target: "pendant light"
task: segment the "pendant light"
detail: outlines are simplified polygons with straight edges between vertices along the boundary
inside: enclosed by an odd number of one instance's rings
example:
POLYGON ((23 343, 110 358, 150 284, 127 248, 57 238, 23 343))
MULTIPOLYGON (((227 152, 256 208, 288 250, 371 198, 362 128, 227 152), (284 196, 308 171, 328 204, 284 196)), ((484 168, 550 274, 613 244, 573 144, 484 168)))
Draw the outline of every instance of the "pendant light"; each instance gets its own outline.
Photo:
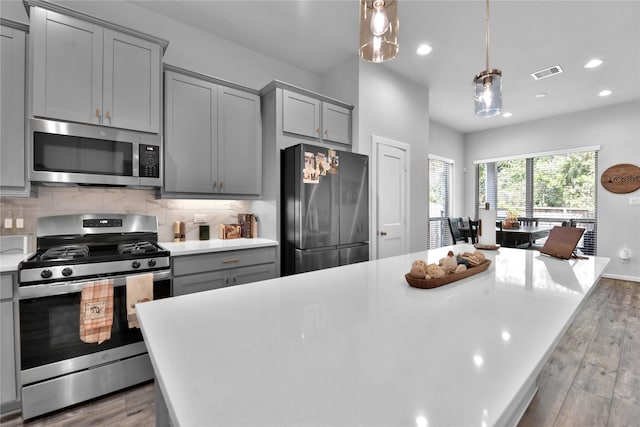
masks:
POLYGON ((486 69, 475 76, 474 81, 475 91, 474 95, 475 107, 475 115, 482 117, 492 117, 501 113, 502 105, 502 72, 498 69, 489 69, 489 0, 486 0, 486 33, 485 37, 486 49, 486 69))
POLYGON ((398 33, 399 25, 397 9, 398 0, 360 0, 360 39, 359 56, 364 60, 375 63, 380 63, 394 58, 397 54, 399 49, 398 40, 398 33))

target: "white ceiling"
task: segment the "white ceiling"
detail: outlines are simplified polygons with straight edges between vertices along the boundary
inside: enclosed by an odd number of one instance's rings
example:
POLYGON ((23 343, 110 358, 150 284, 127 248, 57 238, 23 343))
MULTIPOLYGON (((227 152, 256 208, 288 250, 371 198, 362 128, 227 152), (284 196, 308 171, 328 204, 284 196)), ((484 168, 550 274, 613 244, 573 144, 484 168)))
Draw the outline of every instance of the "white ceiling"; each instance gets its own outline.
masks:
MULTIPOLYGON (((465 133, 633 100, 640 99, 640 1, 541 1, 515 1, 491 0, 490 66, 503 71, 503 110, 513 112, 513 117, 476 118, 473 113, 471 82, 475 74, 485 69, 484 44, 485 4, 483 0, 459 1, 433 1, 399 0, 400 52, 395 59, 377 66, 387 67, 408 79, 430 90, 430 117, 465 133), (559 64, 565 73, 535 82, 529 73, 559 64), (416 46, 426 41, 435 48, 429 56, 419 57, 415 54, 416 46), (606 61, 597 69, 584 69, 582 65, 595 56, 606 61), (609 88, 614 92, 610 97, 598 97, 598 91, 609 88), (541 91, 549 94, 543 98, 534 97, 541 91)), ((141 0, 133 3, 320 75, 357 54, 359 31, 358 25, 359 2, 355 0, 329 0, 193 1, 141 0)))

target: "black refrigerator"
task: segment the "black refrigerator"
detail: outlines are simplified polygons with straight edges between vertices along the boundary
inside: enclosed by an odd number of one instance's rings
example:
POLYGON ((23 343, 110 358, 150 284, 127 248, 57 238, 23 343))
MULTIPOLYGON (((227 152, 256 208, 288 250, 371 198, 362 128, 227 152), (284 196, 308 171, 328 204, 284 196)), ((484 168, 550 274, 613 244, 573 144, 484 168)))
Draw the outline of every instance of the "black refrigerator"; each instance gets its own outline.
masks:
POLYGON ((282 274, 287 275, 343 265, 369 260, 369 225, 368 156, 305 144, 300 144, 282 150, 281 174, 282 206, 282 257, 282 274))

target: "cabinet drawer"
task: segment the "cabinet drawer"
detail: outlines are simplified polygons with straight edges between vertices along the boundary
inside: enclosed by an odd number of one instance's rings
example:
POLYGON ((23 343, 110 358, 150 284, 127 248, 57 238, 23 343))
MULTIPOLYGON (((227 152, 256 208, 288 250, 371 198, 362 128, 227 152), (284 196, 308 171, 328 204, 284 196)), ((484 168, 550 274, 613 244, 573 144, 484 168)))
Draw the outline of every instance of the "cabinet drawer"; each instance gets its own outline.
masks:
POLYGON ((275 263, 271 263, 267 264, 257 265, 241 268, 231 272, 232 276, 231 279, 233 284, 244 284, 264 280, 270 279, 275 277, 275 263))
POLYGON ((224 270, 206 273, 190 275, 188 276, 174 278, 173 283, 173 295, 176 296, 216 289, 229 286, 229 278, 228 271, 224 270))
POLYGON ((173 262, 173 272, 174 276, 179 276, 223 269, 228 269, 258 264, 275 263, 275 247, 267 247, 234 251, 228 251, 202 254, 174 257, 173 262))
POLYGON ((0 274, 0 299, 11 299, 13 296, 13 275, 9 273, 10 274, 0 274))

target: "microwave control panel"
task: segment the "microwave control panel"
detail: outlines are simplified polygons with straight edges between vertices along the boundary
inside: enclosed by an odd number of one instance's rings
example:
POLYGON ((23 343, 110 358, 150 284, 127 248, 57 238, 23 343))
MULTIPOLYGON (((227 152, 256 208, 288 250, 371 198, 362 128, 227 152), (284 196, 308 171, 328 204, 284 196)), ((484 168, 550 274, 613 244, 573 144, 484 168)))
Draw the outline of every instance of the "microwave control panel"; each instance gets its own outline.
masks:
POLYGON ((139 177, 159 178, 160 160, 160 147, 155 145, 139 144, 139 177))

